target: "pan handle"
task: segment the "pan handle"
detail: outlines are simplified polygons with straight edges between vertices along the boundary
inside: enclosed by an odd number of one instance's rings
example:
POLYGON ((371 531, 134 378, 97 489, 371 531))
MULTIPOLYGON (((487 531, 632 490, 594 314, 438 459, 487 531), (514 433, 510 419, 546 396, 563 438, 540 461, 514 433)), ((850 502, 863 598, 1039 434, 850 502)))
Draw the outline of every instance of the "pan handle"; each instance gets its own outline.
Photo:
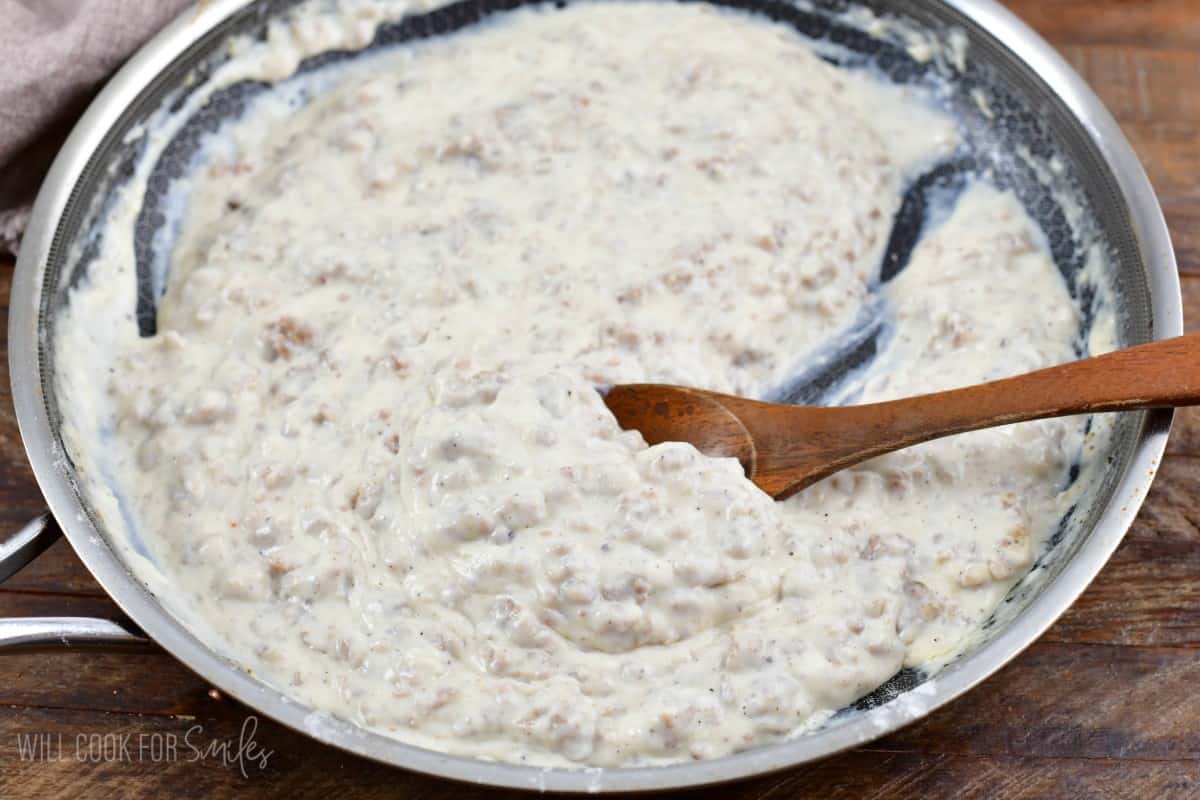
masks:
MULTIPOLYGON (((17 618, 0 618, 0 653, 35 650, 65 646, 111 646, 145 648, 151 645, 151 640, 129 622, 87 617, 21 617, 17 618)), ((61 536, 61 531, 49 512, 44 512, 0 544, 0 582, 4 581, 29 563, 61 536)))
POLYGON ((20 617, 16 618, 0 618, 0 655, 13 652, 26 652, 82 646, 109 649, 114 647, 140 649, 154 649, 152 641, 129 623, 98 618, 80 617, 20 617))
POLYGON ((61 535, 61 531, 48 510, 32 520, 0 545, 0 583, 6 580, 29 563, 58 539, 61 535))

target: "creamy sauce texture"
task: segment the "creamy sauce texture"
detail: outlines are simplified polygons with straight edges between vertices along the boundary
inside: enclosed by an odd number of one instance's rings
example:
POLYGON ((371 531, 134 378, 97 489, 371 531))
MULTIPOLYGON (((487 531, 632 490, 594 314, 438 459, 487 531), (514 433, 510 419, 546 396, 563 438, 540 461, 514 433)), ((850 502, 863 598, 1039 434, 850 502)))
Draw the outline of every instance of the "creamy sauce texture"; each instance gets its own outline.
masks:
POLYGON ((104 466, 80 467, 105 517, 126 516, 177 594, 203 622, 215 646, 298 700, 407 741, 450 752, 539 765, 636 765, 716 757, 808 731, 906 666, 935 667, 961 650, 1037 554, 1068 506, 1061 493, 1084 438, 1083 419, 1042 421, 955 437, 873 460, 776 504, 747 481, 734 460, 704 457, 686 444, 647 447, 638 434, 619 430, 594 387, 651 380, 764 397, 854 322, 873 292, 882 293, 895 333, 862 378, 858 397, 868 402, 979 382, 1071 360, 1080 318, 1038 230, 1012 195, 976 182, 920 242, 907 269, 879 290, 879 264, 906 182, 957 146, 956 126, 920 92, 828 65, 787 27, 702 6, 634 3, 513 12, 475 29, 362 57, 322 74, 301 106, 271 94, 228 130, 192 179, 154 338, 137 338, 130 243, 137 191, 119 200, 101 253, 58 326, 57 357, 69 450, 104 449, 104 466))

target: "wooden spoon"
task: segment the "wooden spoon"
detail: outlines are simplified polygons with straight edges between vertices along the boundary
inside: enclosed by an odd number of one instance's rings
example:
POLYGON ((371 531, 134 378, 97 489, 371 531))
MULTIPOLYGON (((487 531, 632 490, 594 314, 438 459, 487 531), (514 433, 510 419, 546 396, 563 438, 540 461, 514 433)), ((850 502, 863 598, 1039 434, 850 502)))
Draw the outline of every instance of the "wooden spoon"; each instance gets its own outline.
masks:
POLYGON ((604 392, 605 402, 623 428, 639 430, 649 445, 669 441, 688 442, 709 455, 737 457, 756 486, 780 500, 830 474, 876 456, 944 436, 1034 419, 1089 413, 1200 405, 1200 334, 1188 334, 989 383, 887 402, 845 407, 824 407, 780 405, 679 386, 652 384, 615 385, 604 392))

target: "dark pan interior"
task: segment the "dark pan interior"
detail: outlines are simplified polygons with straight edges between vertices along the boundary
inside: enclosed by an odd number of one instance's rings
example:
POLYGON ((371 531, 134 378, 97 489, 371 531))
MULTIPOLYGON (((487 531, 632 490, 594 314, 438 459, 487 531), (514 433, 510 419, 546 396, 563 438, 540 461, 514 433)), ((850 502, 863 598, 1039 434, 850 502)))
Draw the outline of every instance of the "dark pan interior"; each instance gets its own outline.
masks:
MULTIPOLYGON (((933 0, 819 0, 801 5, 781 0, 687 0, 744 10, 788 24, 804 36, 821 43, 823 58, 847 66, 871 70, 893 82, 929 85, 961 126, 964 142, 959 151, 912 182, 905 193, 880 269, 883 283, 903 270, 926 224, 933 199, 960 191, 972 177, 984 174, 999 187, 1012 189, 1046 236, 1053 255, 1083 313, 1077 346, 1081 354, 1099 301, 1091 285, 1080 279, 1086 246, 1097 243, 1108 256, 1119 344, 1133 344, 1151 338, 1151 311, 1146 276, 1125 206, 1110 172, 1080 123, 1034 73, 1000 42, 956 10, 933 0), (845 11, 856 5, 903 20, 944 40, 955 28, 967 36, 967 56, 962 69, 947 63, 914 59, 899 40, 875 37, 845 22, 845 11), (1056 157, 1066 168, 1050 176, 1033 165, 1056 157), (1070 216, 1060 200, 1068 196, 1084 213, 1070 216), (1073 228, 1071 218, 1088 221, 1073 228)), ((264 0, 241 9, 187 49, 131 104, 94 154, 72 194, 57 231, 46 268, 43 297, 41 365, 49 417, 57 436, 59 421, 54 391, 51 341, 56 311, 67 302, 67 290, 84 276, 102 241, 103 223, 115 192, 133 173, 146 148, 145 135, 129 137, 129 131, 158 112, 181 109, 188 97, 228 56, 220 45, 233 35, 265 36, 267 20, 296 6, 300 0, 264 0)), ((268 83, 245 81, 217 90, 173 137, 154 166, 135 230, 138 283, 137 324, 142 335, 154 335, 156 304, 164 289, 153 265, 169 254, 170 238, 164 206, 172 186, 184 176, 206 137, 240 115, 255 96, 272 88, 268 83)), ((1101 480, 1062 521, 1050 547, 1034 567, 1053 577, 1089 532, 1122 472, 1144 420, 1143 414, 1123 415, 1110 442, 1109 464, 1101 480)), ((566 5, 552 0, 461 0, 380 28, 369 50, 456 31, 523 5, 566 5)), ((880 326, 868 324, 843 343, 834 357, 785 388, 780 399, 817 404, 831 397, 849 373, 871 360, 883 345, 880 326)), ((1042 584, 1025 582, 1017 586, 987 626, 994 631, 1026 605, 1042 584)), ((921 682, 924 675, 907 670, 856 705, 859 709, 872 707, 921 682)), ((335 50, 306 59, 299 71, 310 72, 357 55, 335 50)))

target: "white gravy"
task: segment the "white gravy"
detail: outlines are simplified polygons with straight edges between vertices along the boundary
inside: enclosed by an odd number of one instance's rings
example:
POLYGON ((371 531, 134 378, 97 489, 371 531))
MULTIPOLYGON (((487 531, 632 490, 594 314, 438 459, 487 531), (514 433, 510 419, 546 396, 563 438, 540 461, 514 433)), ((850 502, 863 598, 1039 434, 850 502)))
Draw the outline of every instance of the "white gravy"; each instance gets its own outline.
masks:
MULTIPOLYGON (((594 386, 655 380, 761 397, 853 322, 870 292, 906 181, 956 147, 956 126, 922 94, 827 64, 785 26, 701 6, 645 2, 515 12, 475 29, 357 59, 324 73, 302 108, 270 96, 227 132, 192 181, 155 337, 138 339, 133 322, 132 216, 141 202, 136 186, 118 200, 101 253, 58 326, 57 360, 68 445, 102 514, 135 528, 175 596, 202 620, 213 645, 299 701, 401 739, 448 752, 543 765, 643 765, 716 757, 808 731, 906 666, 935 667, 961 650, 1033 559, 1063 514, 1067 470, 1083 445, 1083 419, 1043 421, 960 436, 873 460, 776 504, 745 479, 735 461, 705 457, 682 443, 647 447, 637 433, 619 431, 594 386)), ((1012 195, 977 182, 920 243, 907 270, 881 290, 894 318, 894 336, 861 381, 864 402, 988 380, 1073 359, 1078 313, 1037 229, 1012 195)))

